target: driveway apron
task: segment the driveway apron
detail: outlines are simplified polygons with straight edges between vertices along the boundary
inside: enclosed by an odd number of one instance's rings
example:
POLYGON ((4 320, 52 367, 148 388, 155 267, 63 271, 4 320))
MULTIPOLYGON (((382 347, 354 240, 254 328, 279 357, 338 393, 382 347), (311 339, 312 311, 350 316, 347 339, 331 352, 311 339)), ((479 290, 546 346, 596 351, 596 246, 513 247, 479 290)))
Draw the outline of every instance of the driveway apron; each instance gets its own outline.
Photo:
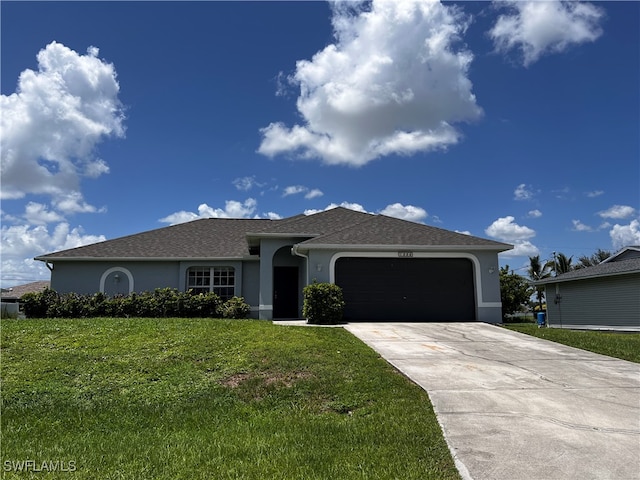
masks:
POLYGON ((366 343, 409 378, 427 391, 461 476, 465 479, 488 480, 640 479, 640 365, 554 343, 485 323, 352 323, 344 327, 366 343))

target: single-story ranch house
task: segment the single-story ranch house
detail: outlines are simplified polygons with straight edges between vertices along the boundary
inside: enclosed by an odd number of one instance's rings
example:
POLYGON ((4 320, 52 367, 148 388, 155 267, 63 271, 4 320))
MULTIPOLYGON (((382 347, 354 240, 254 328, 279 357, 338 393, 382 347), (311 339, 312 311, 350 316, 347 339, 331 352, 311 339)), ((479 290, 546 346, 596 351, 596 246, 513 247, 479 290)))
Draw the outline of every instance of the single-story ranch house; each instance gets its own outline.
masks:
POLYGON ((550 327, 561 328, 599 330, 640 331, 640 246, 628 246, 597 265, 568 272, 560 275, 536 282, 536 285, 544 285, 547 302, 547 322, 550 327))
POLYGON ((91 294, 99 291, 111 296, 168 287, 182 291, 215 292, 223 298, 242 296, 252 309, 252 316, 262 319, 285 318, 301 318, 303 287, 315 281, 335 283, 342 288, 346 304, 344 320, 477 321, 496 323, 502 322, 498 259, 498 253, 511 249, 511 245, 386 216, 363 213, 339 207, 318 213, 275 220, 261 219, 202 219, 36 257, 51 269, 51 288, 60 293, 71 292, 91 294))
POLYGON ((50 281, 37 281, 9 288, 2 288, 0 295, 0 318, 16 317, 20 314, 19 307, 19 303, 22 296, 28 293, 38 293, 50 287, 50 281))

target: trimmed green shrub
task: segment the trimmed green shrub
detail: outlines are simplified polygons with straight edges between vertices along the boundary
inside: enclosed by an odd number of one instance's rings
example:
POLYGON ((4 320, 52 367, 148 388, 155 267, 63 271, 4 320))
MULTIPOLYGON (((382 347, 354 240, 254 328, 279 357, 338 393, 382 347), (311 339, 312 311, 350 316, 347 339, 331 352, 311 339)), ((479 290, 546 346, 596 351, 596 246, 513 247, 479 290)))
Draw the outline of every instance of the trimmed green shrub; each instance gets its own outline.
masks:
POLYGON ((85 310, 86 317, 98 317, 105 316, 106 314, 109 298, 103 293, 99 292, 91 296, 88 296, 87 299, 85 310))
POLYGON ((329 283, 320 283, 314 282, 303 289, 304 300, 303 307, 303 316, 307 318, 308 323, 315 324, 337 324, 342 320, 345 304, 343 297, 342 290, 339 286, 329 283))
POLYGON ((238 297, 234 296, 223 303, 222 304, 219 311, 223 318, 234 319, 238 319, 247 318, 250 312, 250 306, 245 302, 243 297, 238 297))
POLYGON ((111 298, 102 293, 91 295, 83 295, 75 293, 68 293, 60 295, 53 290, 47 289, 41 292, 27 294, 21 297, 26 318, 83 318, 99 316, 120 317, 149 317, 156 318, 179 317, 207 317, 244 318, 251 308, 241 299, 234 297, 226 307, 216 293, 196 294, 190 292, 180 292, 176 289, 162 288, 151 292, 133 293, 127 296, 117 295, 111 298))
POLYGON ((121 295, 117 295, 108 299, 106 302, 106 315, 112 317, 117 317, 122 318, 136 316, 137 294, 134 292, 127 296, 121 295))
POLYGON ((218 317, 221 304, 221 300, 219 296, 212 292, 206 293, 200 293, 196 294, 189 290, 188 292, 183 294, 182 316, 187 317, 209 318, 218 317))
POLYGON ((89 303, 85 296, 74 293, 67 293, 58 296, 57 301, 50 304, 47 313, 47 317, 60 318, 79 318, 86 317, 89 303))
POLYGON ((47 288, 40 292, 31 292, 22 296, 20 300, 23 305, 24 312, 26 317, 35 318, 44 318, 48 316, 48 312, 50 305, 54 305, 58 300, 58 294, 53 290, 47 288))

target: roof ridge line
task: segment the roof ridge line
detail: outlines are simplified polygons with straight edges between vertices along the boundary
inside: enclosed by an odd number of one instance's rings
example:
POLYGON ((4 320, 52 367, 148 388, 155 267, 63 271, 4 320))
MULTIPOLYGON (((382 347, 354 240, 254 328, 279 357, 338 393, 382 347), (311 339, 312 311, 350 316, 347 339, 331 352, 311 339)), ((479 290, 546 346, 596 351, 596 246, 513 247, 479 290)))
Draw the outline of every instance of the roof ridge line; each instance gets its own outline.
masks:
MULTIPOLYGON (((364 215, 370 216, 369 218, 361 217, 363 221, 354 222, 349 225, 344 227, 327 233, 323 233, 312 238, 315 240, 320 239, 326 236, 333 235, 338 233, 352 228, 358 225, 360 225, 375 218, 378 214, 371 213, 367 212, 359 212, 355 210, 351 210, 353 211, 358 213, 362 213, 364 215)), ((338 208, 343 208, 350 211, 345 207, 335 207, 338 208)))

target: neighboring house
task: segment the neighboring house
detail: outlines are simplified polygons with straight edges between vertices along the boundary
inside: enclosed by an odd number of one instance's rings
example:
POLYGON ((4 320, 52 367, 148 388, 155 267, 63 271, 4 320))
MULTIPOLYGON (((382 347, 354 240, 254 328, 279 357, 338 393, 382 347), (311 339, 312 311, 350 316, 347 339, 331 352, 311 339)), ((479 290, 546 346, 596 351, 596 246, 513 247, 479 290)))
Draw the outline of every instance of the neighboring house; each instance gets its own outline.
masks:
POLYGON ((9 288, 2 288, 0 295, 0 316, 4 318, 7 317, 16 317, 19 313, 19 301, 24 294, 29 293, 35 293, 43 291, 50 286, 50 281, 37 281, 9 288))
POLYGON ((201 219, 90 245, 40 256, 35 259, 45 262, 52 272, 52 289, 61 292, 124 294, 164 287, 201 292, 213 291, 222 297, 241 296, 252 306, 252 316, 263 319, 300 318, 303 304, 303 287, 315 281, 335 283, 342 287, 346 303, 345 320, 480 321, 501 323, 501 305, 497 254, 514 247, 510 245, 385 216, 358 212, 339 207, 311 215, 300 215, 278 220, 256 219, 201 219))
POLYGON ((544 285, 547 302, 547 322, 550 327, 577 329, 635 331, 640 331, 640 246, 631 246, 623 249, 597 265, 572 271, 537 282, 536 285, 544 285))

